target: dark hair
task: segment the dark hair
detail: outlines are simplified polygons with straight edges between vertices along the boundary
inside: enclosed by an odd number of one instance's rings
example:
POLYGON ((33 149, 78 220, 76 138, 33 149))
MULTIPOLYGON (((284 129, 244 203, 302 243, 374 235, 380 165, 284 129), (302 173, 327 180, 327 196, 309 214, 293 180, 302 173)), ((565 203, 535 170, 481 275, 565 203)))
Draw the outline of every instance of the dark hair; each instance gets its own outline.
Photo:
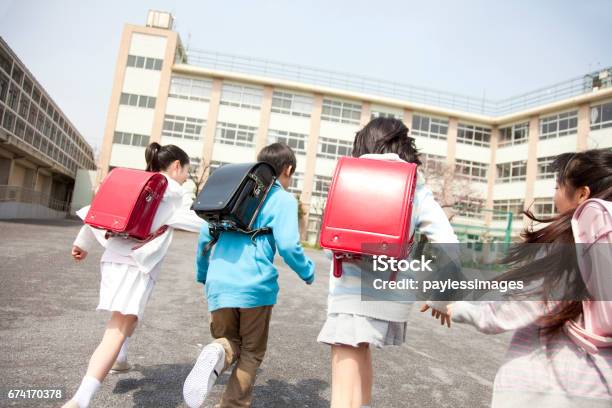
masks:
POLYGON ((419 165, 421 164, 416 147, 414 138, 408 136, 409 130, 401 120, 393 118, 377 117, 369 122, 364 128, 357 132, 354 141, 352 155, 354 157, 358 157, 364 154, 373 153, 377 154, 388 153, 396 153, 403 160, 419 165))
MULTIPOLYGON (((566 321, 578 317, 582 312, 582 301, 590 297, 579 272, 571 222, 575 208, 551 218, 538 218, 529 210, 523 212, 530 220, 548 225, 540 229, 527 228, 522 232, 523 242, 511 248, 507 257, 500 262, 511 265, 511 270, 498 278, 500 280, 521 280, 526 283, 539 282, 537 289, 531 292, 539 295, 547 303, 559 289, 566 290, 562 295, 563 300, 555 309, 541 319, 540 323, 544 326, 547 333, 552 333, 562 327, 566 321), (529 245, 549 243, 545 257, 538 256, 543 245, 529 245)), ((567 194, 573 195, 577 188, 588 186, 590 190, 589 198, 612 199, 612 151, 604 149, 594 149, 581 152, 560 154, 551 165, 557 173, 557 185, 565 187, 567 194)))
POLYGON ((156 142, 152 142, 148 146, 145 152, 145 157, 147 165, 146 167, 146 171, 158 172, 167 169, 174 161, 179 160, 182 167, 190 163, 188 154, 180 148, 174 145, 168 145, 162 146, 156 142))
POLYGON ((280 142, 276 142, 264 147, 259 153, 257 157, 257 161, 270 163, 275 170, 277 177, 281 175, 287 166, 291 166, 291 174, 295 173, 296 165, 296 157, 293 151, 286 143, 280 142))

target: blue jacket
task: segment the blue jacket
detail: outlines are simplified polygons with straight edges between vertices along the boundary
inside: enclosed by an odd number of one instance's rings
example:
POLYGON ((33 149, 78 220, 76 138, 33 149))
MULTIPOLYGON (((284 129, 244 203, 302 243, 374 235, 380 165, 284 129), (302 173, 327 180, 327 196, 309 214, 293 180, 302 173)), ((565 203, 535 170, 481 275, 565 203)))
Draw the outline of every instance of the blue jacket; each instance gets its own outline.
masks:
POLYGON ((210 312, 222 308, 248 308, 275 304, 279 288, 277 280, 278 273, 273 261, 277 249, 284 261, 307 283, 314 281, 314 263, 304 254, 299 235, 297 201, 292 195, 284 190, 277 180, 272 187, 255 221, 254 228, 268 227, 272 228, 272 234, 265 234, 257 236, 254 244, 249 236, 236 232, 222 232, 212 251, 203 256, 203 248, 211 239, 207 223, 201 230, 198 243, 198 251, 196 259, 197 281, 205 284, 205 291, 210 312))

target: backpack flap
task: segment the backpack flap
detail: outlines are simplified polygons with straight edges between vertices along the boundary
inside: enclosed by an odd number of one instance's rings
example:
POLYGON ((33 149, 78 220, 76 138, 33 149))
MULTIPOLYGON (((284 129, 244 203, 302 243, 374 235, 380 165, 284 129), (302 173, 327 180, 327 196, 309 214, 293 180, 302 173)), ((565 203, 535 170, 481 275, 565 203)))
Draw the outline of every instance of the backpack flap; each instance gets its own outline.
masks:
POLYGON ((230 226, 245 230, 250 229, 270 189, 276 178, 273 167, 267 163, 230 164, 219 167, 211 174, 197 198, 192 207, 196 214, 210 223, 220 224, 225 223, 231 224, 230 226))

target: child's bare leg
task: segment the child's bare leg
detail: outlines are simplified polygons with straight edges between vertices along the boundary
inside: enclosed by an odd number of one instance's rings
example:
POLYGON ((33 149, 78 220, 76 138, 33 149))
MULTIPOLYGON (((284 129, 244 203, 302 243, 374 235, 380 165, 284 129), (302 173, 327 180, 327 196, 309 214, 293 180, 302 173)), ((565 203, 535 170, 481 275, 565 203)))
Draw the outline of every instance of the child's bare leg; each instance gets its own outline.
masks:
POLYGON ((361 381, 359 367, 360 369, 360 360, 362 360, 362 352, 359 347, 355 347, 340 345, 332 345, 332 389, 331 408, 361 408, 361 381))
POLYGON ((360 349, 363 349, 363 354, 360 366, 361 386, 361 406, 368 406, 371 404, 371 400, 373 381, 373 377, 372 360, 371 349, 367 343, 365 343, 360 345, 360 349))
POLYGON ((102 382, 110 370, 118 355, 124 340, 132 334, 136 326, 137 320, 137 316, 131 315, 124 315, 117 312, 113 312, 109 321, 102 340, 91 357, 87 371, 87 375, 95 378, 102 382))

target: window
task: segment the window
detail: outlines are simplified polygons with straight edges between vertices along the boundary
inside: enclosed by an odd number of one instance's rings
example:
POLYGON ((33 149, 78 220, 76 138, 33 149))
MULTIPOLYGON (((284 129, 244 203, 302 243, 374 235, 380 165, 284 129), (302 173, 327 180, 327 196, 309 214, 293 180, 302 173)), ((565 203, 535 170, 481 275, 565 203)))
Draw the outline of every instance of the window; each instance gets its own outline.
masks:
POLYGON ((165 115, 162 133, 163 136, 167 136, 187 139, 196 140, 200 140, 202 137, 202 131, 205 121, 202 119, 170 115, 165 115))
POLYGON ((332 177, 316 175, 314 177, 312 196, 325 197, 327 196, 329 187, 332 181, 332 177))
POLYGON ((224 165, 229 164, 228 162, 225 162, 213 160, 210 162, 209 169, 209 175, 213 173, 216 169, 224 165))
POLYGON ((501 164, 497 164, 497 177, 496 182, 503 183, 522 181, 526 180, 526 171, 527 165, 526 161, 515 161, 501 164))
POLYGON ((291 184, 288 189, 289 192, 296 194, 300 194, 303 189, 304 174, 300 172, 295 172, 292 177, 291 180, 291 184))
POLYGON ((547 179, 555 177, 555 172, 552 166, 553 161, 555 160, 556 156, 552 156, 550 157, 541 157, 537 159, 537 179, 547 179))
POLYGON ((18 112, 21 117, 25 119, 27 119, 29 110, 29 100, 27 97, 23 96, 19 102, 19 108, 18 112))
POLYGON ((403 114, 384 111, 374 110, 371 113, 370 118, 372 119, 380 117, 387 118, 392 118, 400 120, 403 120, 403 114))
POLYGON ((508 213, 512 213, 515 218, 521 215, 522 211, 523 211, 524 203, 522 199, 507 199, 503 200, 493 200, 493 220, 503 221, 508 219, 508 213))
POLYGON ((324 99, 322 107, 322 120, 352 124, 359 124, 361 117, 361 105, 359 104, 336 100, 324 99))
POLYGON ((296 154, 306 154, 306 141, 308 136, 305 134, 303 134, 279 130, 269 129, 268 134, 268 143, 280 142, 284 142, 292 148, 296 154))
POLYGON ((458 159, 456 159, 456 163, 455 167, 457 176, 466 178, 473 181, 487 182, 487 174, 488 164, 458 159))
POLYGON ((313 99, 311 96, 295 94, 281 91, 274 91, 272 101, 272 106, 271 111, 273 112, 305 117, 310 117, 313 104, 313 99))
POLYGON ((448 131, 448 120, 418 115, 413 115, 411 135, 413 135, 437 139, 446 140, 448 131))
POLYGON ((499 129, 499 136, 498 147, 508 146, 515 145, 527 142, 529 130, 529 122, 523 122, 525 123, 515 124, 511 126, 504 127, 499 129))
POLYGON ((595 130, 605 128, 612 127, 612 102, 594 106, 591 109, 591 130, 595 130))
POLYGON ((20 92, 18 88, 15 84, 11 84, 8 94, 7 103, 8 106, 15 111, 19 110, 18 109, 18 105, 19 97, 20 92))
POLYGON ((12 77, 15 82, 20 86, 21 86, 23 77, 23 71, 15 64, 13 67, 12 77))
POLYGON ((349 156, 352 154, 352 150, 353 142, 343 140, 321 137, 319 139, 317 156, 321 158, 326 158, 335 160, 340 157, 345 156, 349 156))
POLYGON ((2 126, 7 130, 12 133, 14 125, 15 121, 15 115, 11 112, 7 110, 4 115, 3 120, 2 126))
POLYGON ((211 96, 212 88, 212 80, 193 79, 185 77, 173 76, 171 80, 169 96, 183 99, 203 101, 209 101, 211 96))
POLYGON ((131 55, 128 55, 127 66, 129 67, 142 68, 150 70, 155 70, 160 71, 162 67, 163 61, 164 60, 147 57, 131 55))
POLYGON ((11 74, 12 59, 9 54, 4 51, 4 50, 0 48, 0 68, 2 68, 7 74, 11 74))
POLYGON ((143 135, 124 132, 115 131, 114 136, 113 142, 119 144, 129 145, 136 146, 141 146, 146 147, 149 143, 149 135, 143 135))
POLYGON ((239 85, 229 84, 224 84, 222 88, 221 99, 220 104, 252 109, 260 109, 263 93, 263 89, 239 85))
POLYGON ((491 129, 479 126, 470 125, 458 123, 457 142, 476 146, 480 146, 489 147, 490 143, 491 129))
POLYGON ((222 122, 218 122, 216 130, 215 141, 225 144, 247 147, 251 148, 255 146, 254 141, 255 135, 257 128, 249 126, 222 122))
POLYGON ((464 197, 462 201, 455 206, 460 216, 474 218, 478 218, 482 216, 482 209, 484 206, 484 199, 469 197, 464 197))
POLYGON ((546 218, 548 217, 552 217, 555 215, 555 211, 553 198, 538 198, 534 199, 533 212, 536 217, 546 218))
POLYGON ((155 106, 156 98, 154 97, 124 93, 122 93, 120 99, 120 104, 125 105, 142 107, 143 108, 148 108, 152 109, 156 107, 155 106))
POLYGON ((446 157, 429 153, 422 153, 418 155, 421 161, 426 172, 440 172, 444 170, 446 165, 446 157))
POLYGON ((8 92, 10 82, 9 77, 4 74, 0 71, 0 101, 6 101, 6 99, 8 92))
POLYGON ((540 119, 540 132, 539 139, 543 140, 567 135, 576 133, 578 124, 577 111, 572 111, 546 117, 540 119))

